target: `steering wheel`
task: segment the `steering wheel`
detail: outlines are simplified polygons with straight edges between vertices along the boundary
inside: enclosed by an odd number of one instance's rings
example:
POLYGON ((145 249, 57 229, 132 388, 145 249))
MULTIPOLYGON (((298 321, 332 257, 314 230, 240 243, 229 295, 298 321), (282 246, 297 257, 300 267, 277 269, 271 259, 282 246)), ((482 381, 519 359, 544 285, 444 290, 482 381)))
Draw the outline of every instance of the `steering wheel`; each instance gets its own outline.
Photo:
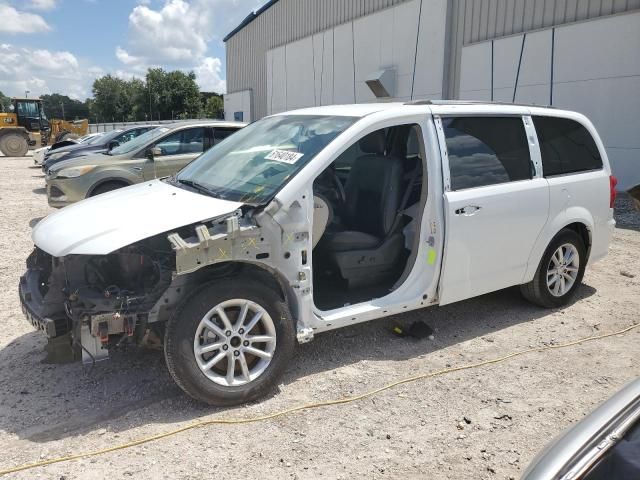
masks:
POLYGON ((346 193, 343 184, 334 168, 330 168, 331 178, 335 185, 341 205, 346 205, 346 193))

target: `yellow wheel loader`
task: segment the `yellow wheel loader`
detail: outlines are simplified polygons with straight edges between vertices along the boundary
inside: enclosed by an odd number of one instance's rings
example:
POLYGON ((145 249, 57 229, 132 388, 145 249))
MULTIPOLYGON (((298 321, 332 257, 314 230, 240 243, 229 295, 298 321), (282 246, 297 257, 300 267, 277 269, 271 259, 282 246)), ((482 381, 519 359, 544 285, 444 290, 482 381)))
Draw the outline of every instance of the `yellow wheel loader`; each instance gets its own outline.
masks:
POLYGON ((47 120, 40 98, 11 98, 10 112, 0 112, 0 151, 6 156, 18 157, 26 155, 27 151, 31 148, 50 145, 58 141, 74 139, 87 134, 88 130, 88 119, 71 122, 57 119, 47 120))

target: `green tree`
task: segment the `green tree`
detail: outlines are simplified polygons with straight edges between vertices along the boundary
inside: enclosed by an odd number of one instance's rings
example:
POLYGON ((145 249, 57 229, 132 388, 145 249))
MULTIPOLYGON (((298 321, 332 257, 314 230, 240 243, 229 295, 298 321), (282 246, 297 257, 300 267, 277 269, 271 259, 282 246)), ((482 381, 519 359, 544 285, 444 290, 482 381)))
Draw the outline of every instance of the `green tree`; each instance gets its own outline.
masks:
POLYGON ((86 106, 90 108, 91 120, 99 122, 149 120, 165 120, 183 118, 197 118, 203 110, 200 93, 194 72, 185 73, 177 70, 168 72, 159 67, 148 70, 144 80, 134 78, 128 81, 109 75, 104 76, 95 80, 93 86, 94 99, 85 101, 86 106))
POLYGON ((204 109, 204 117, 209 118, 219 119, 223 118, 224 110, 223 98, 219 95, 212 95, 207 98, 204 102, 203 111, 204 109))
POLYGON ((146 76, 147 96, 152 114, 152 118, 157 119, 193 118, 199 115, 201 107, 199 90, 194 72, 185 73, 179 70, 167 72, 160 68, 149 69, 146 76))
POLYGON ((92 90, 94 95, 93 108, 93 114, 97 117, 99 122, 109 122, 114 121, 118 122, 125 121, 129 118, 132 112, 132 106, 130 94, 130 89, 125 80, 112 76, 110 74, 99 78, 94 81, 92 90))
POLYGON ((40 96, 43 102, 43 106, 48 118, 62 119, 71 120, 89 118, 89 108, 86 102, 72 99, 67 96, 56 93, 52 94, 47 94, 40 96))
POLYGON ((136 121, 145 120, 145 116, 148 112, 147 105, 147 101, 148 97, 146 89, 145 82, 140 79, 134 78, 126 83, 126 93, 129 99, 129 102, 131 106, 131 110, 127 116, 127 121, 136 121))
POLYGON ((9 111, 10 102, 10 98, 6 96, 0 90, 0 111, 7 112, 9 111))

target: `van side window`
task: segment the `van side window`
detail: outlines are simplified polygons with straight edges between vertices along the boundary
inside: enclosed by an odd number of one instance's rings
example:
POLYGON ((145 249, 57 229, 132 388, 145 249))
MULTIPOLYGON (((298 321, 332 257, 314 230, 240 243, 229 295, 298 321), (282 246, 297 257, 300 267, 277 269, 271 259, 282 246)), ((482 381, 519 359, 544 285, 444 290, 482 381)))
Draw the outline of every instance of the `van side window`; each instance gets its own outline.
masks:
POLYGON ((580 172, 599 169, 603 166, 601 157, 595 142, 587 129, 576 121, 564 118, 534 116, 533 120, 539 141, 541 151, 543 167, 543 173, 545 177, 554 175, 580 172))
POLYGON ((442 119, 449 159, 451 189, 456 190, 504 183, 532 178, 532 169, 528 144, 522 118, 518 117, 451 117, 442 119))

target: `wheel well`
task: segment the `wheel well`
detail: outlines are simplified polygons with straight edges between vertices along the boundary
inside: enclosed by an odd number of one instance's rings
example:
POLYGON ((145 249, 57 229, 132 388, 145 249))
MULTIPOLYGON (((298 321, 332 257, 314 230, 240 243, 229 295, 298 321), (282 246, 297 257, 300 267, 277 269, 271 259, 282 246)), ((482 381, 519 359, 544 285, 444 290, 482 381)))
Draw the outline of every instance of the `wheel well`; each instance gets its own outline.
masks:
POLYGON ((591 236, 590 232, 588 228, 585 224, 579 222, 575 222, 564 227, 565 228, 573 231, 577 233, 582 239, 584 244, 587 251, 587 257, 588 259, 591 246, 591 236))
POLYGON ((114 178, 102 180, 91 187, 87 193, 86 198, 90 197, 94 192, 98 188, 104 185, 109 184, 116 184, 124 186, 129 186, 132 184, 124 179, 114 178))
POLYGON ((266 265, 264 266, 253 263, 240 261, 229 261, 206 266, 187 275, 193 276, 192 280, 195 285, 199 285, 220 278, 231 275, 250 275, 255 278, 259 279, 262 284, 272 289, 279 295, 281 299, 289 304, 292 315, 297 319, 297 304, 295 296, 288 286, 286 280, 273 270, 269 269, 266 265))

